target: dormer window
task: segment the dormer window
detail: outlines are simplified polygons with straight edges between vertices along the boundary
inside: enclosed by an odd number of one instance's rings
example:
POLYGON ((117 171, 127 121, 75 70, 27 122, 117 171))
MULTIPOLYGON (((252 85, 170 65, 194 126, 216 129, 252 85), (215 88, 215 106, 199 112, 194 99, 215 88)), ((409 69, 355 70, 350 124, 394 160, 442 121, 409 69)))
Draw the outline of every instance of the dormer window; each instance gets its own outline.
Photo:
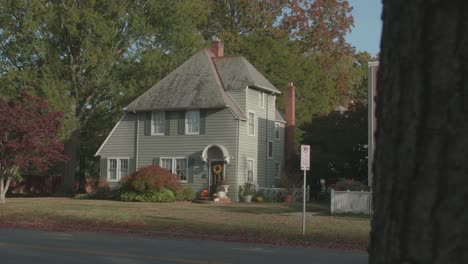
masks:
POLYGON ((164 135, 165 133, 165 122, 166 124, 165 117, 165 112, 157 111, 153 111, 152 114, 152 129, 151 134, 154 135, 164 135))
POLYGON ((198 135, 200 132, 200 111, 188 111, 186 112, 185 129, 185 134, 190 135, 198 135))

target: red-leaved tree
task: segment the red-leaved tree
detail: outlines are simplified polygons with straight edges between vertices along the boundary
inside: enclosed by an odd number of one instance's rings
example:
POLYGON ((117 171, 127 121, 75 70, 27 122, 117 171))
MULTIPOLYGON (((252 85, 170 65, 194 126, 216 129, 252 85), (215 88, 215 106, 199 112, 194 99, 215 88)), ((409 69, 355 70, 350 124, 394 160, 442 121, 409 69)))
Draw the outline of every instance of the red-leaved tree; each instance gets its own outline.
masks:
POLYGON ((66 158, 63 153, 63 145, 57 141, 57 134, 61 126, 61 121, 62 113, 51 111, 49 105, 44 98, 35 97, 21 90, 17 98, 6 100, 0 96, 0 202, 5 204, 5 195, 12 179, 21 179, 20 172, 38 173, 43 172, 59 162, 64 162, 66 158))

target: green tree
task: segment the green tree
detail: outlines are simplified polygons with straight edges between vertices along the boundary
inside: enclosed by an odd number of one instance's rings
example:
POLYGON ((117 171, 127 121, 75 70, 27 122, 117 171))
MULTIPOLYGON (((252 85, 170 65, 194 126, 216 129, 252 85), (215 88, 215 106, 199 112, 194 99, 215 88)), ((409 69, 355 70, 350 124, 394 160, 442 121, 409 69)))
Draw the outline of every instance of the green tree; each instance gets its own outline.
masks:
POLYGON ((17 1, 0 0, 0 68, 2 72, 0 83, 7 95, 14 95, 18 89, 24 88, 36 94, 46 96, 56 108, 64 111, 64 125, 65 151, 70 160, 64 173, 69 193, 73 185, 73 180, 80 155, 81 143, 87 142, 83 134, 85 130, 89 141, 97 132, 86 129, 90 122, 97 115, 103 115, 111 120, 115 120, 122 106, 152 84, 199 48, 206 44, 198 28, 205 20, 209 11, 204 1, 113 1, 109 0, 97 1, 90 0, 80 1, 51 1, 47 0, 17 1))

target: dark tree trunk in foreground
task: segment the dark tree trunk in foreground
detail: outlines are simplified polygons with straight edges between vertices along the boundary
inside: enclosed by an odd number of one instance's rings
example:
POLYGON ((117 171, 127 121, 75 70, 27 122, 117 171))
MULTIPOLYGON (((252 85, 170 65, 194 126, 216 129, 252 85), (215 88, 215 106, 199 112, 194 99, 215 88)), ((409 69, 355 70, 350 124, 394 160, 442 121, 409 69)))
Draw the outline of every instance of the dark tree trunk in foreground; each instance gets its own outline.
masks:
POLYGON ((468 36, 468 0, 415 1, 401 0, 384 0, 382 45, 378 81, 376 149, 374 168, 374 214, 372 223, 370 251, 370 263, 468 263, 468 36))

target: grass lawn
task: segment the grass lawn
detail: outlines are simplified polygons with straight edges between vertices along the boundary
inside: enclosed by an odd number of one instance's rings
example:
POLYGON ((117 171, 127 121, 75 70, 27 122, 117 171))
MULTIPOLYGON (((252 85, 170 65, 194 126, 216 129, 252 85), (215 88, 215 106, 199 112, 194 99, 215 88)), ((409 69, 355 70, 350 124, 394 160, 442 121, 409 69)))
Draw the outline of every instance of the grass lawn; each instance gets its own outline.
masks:
MULTIPOLYGON (((240 237, 245 239, 273 241, 298 241, 302 239, 300 235, 302 220, 301 215, 287 215, 287 213, 302 211, 301 204, 286 205, 281 203, 223 204, 218 205, 212 204, 168 203, 161 204, 147 203, 137 203, 101 200, 79 200, 68 198, 7 198, 7 203, 0 206, 0 223, 10 221, 21 223, 99 228, 120 228, 141 231, 180 233, 188 235, 206 235, 240 237)), ((366 246, 369 238, 370 224, 370 218, 366 217, 338 216, 329 216, 327 210, 327 205, 314 203, 308 205, 307 211, 321 212, 322 215, 307 216, 307 221, 305 241, 312 242, 348 245, 366 246)))

